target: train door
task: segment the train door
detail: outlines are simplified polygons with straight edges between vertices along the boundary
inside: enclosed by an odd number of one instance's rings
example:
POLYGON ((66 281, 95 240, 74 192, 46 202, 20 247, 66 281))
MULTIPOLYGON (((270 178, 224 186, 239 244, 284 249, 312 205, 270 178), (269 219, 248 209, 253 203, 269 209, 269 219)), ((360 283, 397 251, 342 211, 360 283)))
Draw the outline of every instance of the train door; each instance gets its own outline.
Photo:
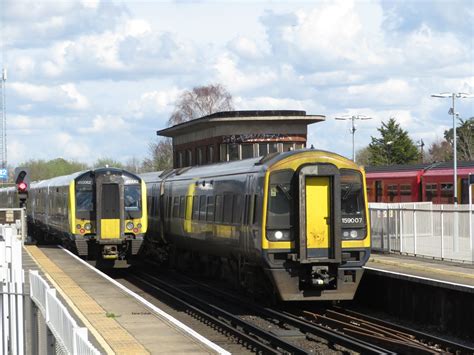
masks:
POLYGON ((299 222, 300 228, 299 239, 299 248, 300 260, 302 263, 309 262, 315 262, 340 263, 341 236, 340 223, 340 205, 341 201, 340 194, 340 178, 338 169, 331 165, 322 165, 320 166, 307 166, 301 169, 299 175, 300 187, 300 205, 299 222))
POLYGON ((380 180, 376 180, 375 183, 375 202, 382 202, 383 194, 383 188, 382 181, 380 180))
POLYGON ((98 218, 98 225, 101 239, 119 239, 121 235, 120 231, 121 229, 121 209, 119 184, 115 183, 105 183, 101 185, 100 194, 100 199, 101 205, 99 208, 100 214, 100 218, 98 218))
POLYGON ((467 178, 462 178, 461 181, 461 204, 469 204, 469 182, 467 178))

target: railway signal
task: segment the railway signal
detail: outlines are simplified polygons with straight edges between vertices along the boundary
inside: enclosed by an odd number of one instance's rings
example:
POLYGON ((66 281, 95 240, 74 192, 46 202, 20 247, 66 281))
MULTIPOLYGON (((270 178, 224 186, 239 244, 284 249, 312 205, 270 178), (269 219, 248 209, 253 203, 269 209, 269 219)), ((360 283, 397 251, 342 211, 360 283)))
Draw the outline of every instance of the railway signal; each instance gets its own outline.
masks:
POLYGON ((28 192, 30 183, 29 174, 29 168, 19 167, 15 169, 14 179, 17 189, 18 196, 19 202, 20 207, 24 207, 26 203, 26 201, 28 197, 28 192))

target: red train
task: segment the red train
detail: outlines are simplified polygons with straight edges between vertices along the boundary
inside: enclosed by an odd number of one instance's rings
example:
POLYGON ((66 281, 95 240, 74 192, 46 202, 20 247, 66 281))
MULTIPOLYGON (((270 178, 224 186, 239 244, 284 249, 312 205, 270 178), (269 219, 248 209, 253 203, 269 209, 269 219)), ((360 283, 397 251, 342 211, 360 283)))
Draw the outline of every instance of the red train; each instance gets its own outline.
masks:
MULTIPOLYGON (((414 165, 398 165, 378 167, 366 167, 367 192, 369 202, 383 202, 387 203, 406 202, 431 201, 436 204, 449 204, 454 202, 453 165, 452 161, 447 163, 422 164, 414 165)), ((469 204, 469 195, 468 184, 469 174, 474 175, 474 161, 458 162, 457 172, 458 176, 457 187, 457 192, 458 202, 462 204, 469 204)))

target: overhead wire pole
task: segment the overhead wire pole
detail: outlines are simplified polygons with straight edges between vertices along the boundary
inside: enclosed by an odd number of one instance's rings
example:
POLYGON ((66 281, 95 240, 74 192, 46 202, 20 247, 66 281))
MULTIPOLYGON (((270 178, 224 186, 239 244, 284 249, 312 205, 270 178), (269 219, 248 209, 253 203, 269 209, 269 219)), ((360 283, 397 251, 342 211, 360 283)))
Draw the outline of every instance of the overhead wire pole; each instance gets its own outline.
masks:
POLYGON ((351 124, 352 144, 352 159, 355 163, 355 133, 357 129, 355 125, 355 120, 368 120, 373 118, 371 117, 370 117, 362 115, 353 115, 351 116, 347 116, 335 117, 336 120, 351 120, 352 126, 351 124))
POLYGON ((2 69, 1 86, 1 129, 0 136, 1 164, 1 168, 6 169, 7 167, 7 144, 6 121, 6 93, 5 95, 6 87, 6 82, 7 76, 5 67, 2 69))
POLYGON ((458 196, 457 183, 457 141, 456 122, 456 118, 458 115, 455 111, 455 98, 474 98, 474 95, 467 93, 442 93, 438 94, 432 94, 431 97, 440 98, 452 98, 452 106, 447 113, 453 116, 453 161, 454 189, 453 193, 454 197, 454 204, 457 205, 458 201, 457 194, 458 196))

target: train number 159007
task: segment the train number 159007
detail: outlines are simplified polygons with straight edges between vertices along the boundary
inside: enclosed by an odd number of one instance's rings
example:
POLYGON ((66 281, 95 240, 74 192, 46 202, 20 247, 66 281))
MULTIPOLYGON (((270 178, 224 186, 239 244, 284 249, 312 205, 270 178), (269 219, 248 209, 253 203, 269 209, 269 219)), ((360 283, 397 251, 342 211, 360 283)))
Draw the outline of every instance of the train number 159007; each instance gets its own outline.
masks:
POLYGON ((363 218, 361 217, 356 217, 352 218, 346 217, 347 218, 342 218, 342 223, 345 224, 359 224, 363 222, 363 218))

